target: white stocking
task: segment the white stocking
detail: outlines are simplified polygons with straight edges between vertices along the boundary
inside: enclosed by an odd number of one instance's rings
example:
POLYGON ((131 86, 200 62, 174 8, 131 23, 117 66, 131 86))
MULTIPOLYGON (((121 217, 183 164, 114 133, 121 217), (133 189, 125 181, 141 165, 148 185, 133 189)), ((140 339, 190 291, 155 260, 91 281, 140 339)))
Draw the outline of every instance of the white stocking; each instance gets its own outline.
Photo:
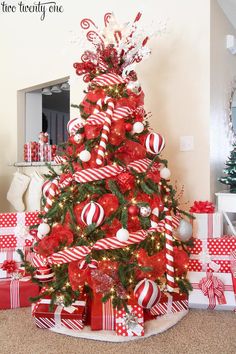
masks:
POLYGON ((26 195, 26 199, 27 211, 40 211, 41 207, 42 190, 42 186, 44 182, 44 178, 37 172, 35 170, 31 176, 31 178, 27 193, 26 195))
POLYGON ((7 194, 7 199, 12 205, 15 209, 16 211, 21 212, 25 210, 25 206, 22 199, 25 192, 28 186, 30 179, 28 176, 18 172, 14 172, 14 176, 7 194))

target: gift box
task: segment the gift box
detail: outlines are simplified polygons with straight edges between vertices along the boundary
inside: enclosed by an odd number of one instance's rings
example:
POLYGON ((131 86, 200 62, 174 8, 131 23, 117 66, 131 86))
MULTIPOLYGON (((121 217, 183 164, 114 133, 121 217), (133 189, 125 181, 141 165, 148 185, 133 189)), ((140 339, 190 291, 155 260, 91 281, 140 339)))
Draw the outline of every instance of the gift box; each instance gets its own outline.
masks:
POLYGON ((12 309, 22 307, 26 307, 31 306, 31 302, 29 300, 30 297, 38 296, 39 292, 39 288, 37 284, 32 283, 29 277, 24 277, 20 279, 0 279, 0 309, 12 309))
POLYGON ((129 312, 126 312, 124 308, 120 309, 115 309, 115 330, 117 335, 122 336, 144 336, 144 319, 143 308, 141 307, 137 304, 133 302, 133 303, 127 305, 129 312))
POLYGON ((50 311, 49 307, 51 299, 40 299, 36 304, 32 306, 32 313, 35 323, 37 327, 46 329, 47 328, 56 328, 54 327, 60 328, 64 327, 68 328, 72 330, 81 330, 84 326, 86 301, 82 300, 83 301, 75 301, 70 307, 66 307, 59 305, 55 305, 52 311, 50 311))
POLYGON ((92 330, 114 330, 115 328, 115 321, 114 308, 113 308, 111 299, 105 302, 102 302, 102 299, 103 295, 99 293, 94 293, 94 295, 91 301, 91 317, 90 321, 92 330))
POLYGON ((29 162, 34 162, 39 161, 39 144, 36 142, 31 142, 24 144, 24 161, 29 162))
POLYGON ((236 306, 235 296, 233 288, 232 276, 231 274, 223 273, 188 272, 188 279, 191 283, 193 290, 189 294, 189 308, 195 308, 221 310, 234 310, 236 306))
POLYGON ((38 217, 38 212, 22 212, 18 213, 0 213, 0 252, 2 249, 17 248, 27 246, 32 246, 35 235, 35 230, 30 230, 29 227, 33 225, 37 225, 40 223, 40 219, 38 217))
POLYGON ((188 296, 185 294, 180 294, 176 293, 170 294, 166 294, 162 293, 160 300, 157 304, 150 309, 150 313, 155 316, 163 315, 167 314, 180 312, 188 309, 188 296))
POLYGON ((223 237, 216 239, 208 239, 204 240, 196 239, 194 241, 194 247, 190 249, 191 254, 190 255, 188 270, 191 271, 201 272, 202 271, 211 271, 223 273, 230 273, 231 269, 230 262, 230 255, 232 251, 236 250, 236 237, 223 237))
POLYGON ((193 237, 201 239, 212 238, 218 238, 222 236, 223 234, 223 216, 221 212, 217 212, 213 213, 192 213, 195 218, 193 221, 193 237))
MULTIPOLYGON (((5 249, 0 252, 0 278, 9 278, 13 272, 18 270, 21 266, 22 262, 20 254, 14 249, 5 249)), ((23 248, 19 248, 24 254, 25 258, 28 259, 29 257, 30 252, 30 248, 29 247, 25 247, 23 248)))

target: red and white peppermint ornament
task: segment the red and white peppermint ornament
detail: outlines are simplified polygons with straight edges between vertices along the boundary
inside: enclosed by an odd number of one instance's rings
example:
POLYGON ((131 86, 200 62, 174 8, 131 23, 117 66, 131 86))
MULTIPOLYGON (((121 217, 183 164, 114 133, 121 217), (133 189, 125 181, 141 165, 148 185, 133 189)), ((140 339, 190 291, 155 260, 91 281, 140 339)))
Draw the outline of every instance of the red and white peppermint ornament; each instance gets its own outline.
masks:
POLYGON ((97 269, 98 267, 98 261, 94 259, 92 259, 89 264, 88 262, 87 264, 86 260, 83 260, 80 262, 79 269, 84 270, 88 268, 93 269, 97 269))
POLYGON ((36 271, 34 275, 34 278, 38 279, 41 282, 47 282, 52 281, 54 277, 54 273, 50 267, 46 266, 40 266, 36 271))
POLYGON ((164 149, 165 145, 165 140, 163 136, 158 133, 151 133, 149 134, 148 134, 145 141, 145 145, 147 152, 151 153, 152 154, 158 154, 164 149))
POLYGON ((103 207, 99 204, 95 202, 88 202, 90 203, 86 204, 82 211, 81 215, 81 219, 86 225, 90 225, 94 223, 98 226, 103 222, 104 218, 104 211, 103 207))
POLYGON ((136 298, 139 305, 144 308, 148 308, 148 309, 154 306, 160 299, 161 295, 161 291, 160 289, 154 281, 144 278, 146 279, 141 280, 136 286, 134 290, 134 295, 136 298))
POLYGON ((70 136, 71 135, 75 135, 78 130, 83 127, 83 123, 81 119, 79 118, 73 118, 75 119, 71 119, 68 123, 67 126, 67 130, 70 136))

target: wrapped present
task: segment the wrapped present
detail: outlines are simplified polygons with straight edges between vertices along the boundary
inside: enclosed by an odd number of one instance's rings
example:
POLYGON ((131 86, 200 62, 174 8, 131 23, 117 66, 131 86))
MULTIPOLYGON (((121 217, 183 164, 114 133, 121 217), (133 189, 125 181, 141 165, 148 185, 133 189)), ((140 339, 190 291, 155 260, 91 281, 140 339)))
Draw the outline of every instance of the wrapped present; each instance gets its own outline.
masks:
MULTIPOLYGON (((18 252, 14 249, 5 249, 0 252, 0 278, 7 278, 11 277, 12 273, 16 272, 17 271, 21 268, 22 261, 20 256, 18 252)), ((28 258, 28 256, 30 252, 30 248, 29 247, 26 247, 22 248, 18 248, 24 252, 25 258, 28 258)))
POLYGON ((213 213, 192 213, 195 218, 193 221, 193 237, 201 239, 212 238, 218 238, 222 236, 223 234, 223 216, 221 212, 217 212, 213 213))
POLYGON ((232 275, 224 273, 198 272, 188 272, 188 279, 191 283, 193 290, 189 294, 189 308, 196 308, 222 310, 234 310, 236 306, 235 296, 233 288, 232 275))
POLYGON ((144 321, 143 308, 141 307, 137 304, 133 302, 132 303, 127 305, 129 312, 126 312, 124 308, 120 309, 115 309, 115 326, 116 334, 120 336, 144 336, 144 321))
POLYGON ((29 300, 30 297, 38 296, 39 292, 39 286, 31 282, 30 277, 22 277, 24 278, 13 279, 15 278, 9 279, 0 279, 0 309, 12 309, 22 307, 26 307, 31 306, 31 302, 29 300))
POLYGON ((216 239, 208 239, 204 240, 196 239, 194 241, 194 247, 189 251, 191 252, 190 256, 188 269, 191 271, 201 272, 202 271, 211 271, 223 273, 230 273, 230 255, 232 251, 236 250, 236 237, 223 237, 216 239))
POLYGON ((29 227, 33 225, 36 225, 40 223, 40 219, 38 217, 38 212, 22 212, 18 213, 0 213, 0 252, 2 249, 17 248, 27 246, 32 246, 35 235, 35 230, 30 230, 29 227))
POLYGON ((34 141, 35 142, 31 142, 24 144, 24 161, 29 162, 35 162, 39 161, 39 145, 38 143, 34 141))
POLYGON ((223 215, 219 212, 215 212, 215 207, 212 202, 204 201, 195 201, 193 205, 190 209, 190 213, 191 212, 195 218, 193 221, 193 237, 201 239, 212 238, 217 238, 222 236, 223 232, 223 215))
POLYGON ((60 328, 65 327, 74 330, 79 330, 83 329, 84 325, 85 315, 86 301, 82 300, 80 301, 76 301, 70 306, 66 307, 59 305, 55 305, 52 311, 50 311, 49 307, 51 299, 40 299, 32 308, 32 314, 37 327, 42 328, 51 328, 55 327, 60 328))
POLYGON ((90 321, 92 330, 114 330, 115 328, 115 321, 114 308, 113 308, 111 299, 105 302, 102 302, 102 299, 103 295, 99 293, 94 293, 94 295, 91 302, 91 317, 90 321))
POLYGON ((188 309, 188 296, 185 294, 180 294, 176 293, 170 294, 166 294, 162 293, 160 301, 150 309, 150 313, 155 316, 163 315, 173 313, 184 311, 188 309))

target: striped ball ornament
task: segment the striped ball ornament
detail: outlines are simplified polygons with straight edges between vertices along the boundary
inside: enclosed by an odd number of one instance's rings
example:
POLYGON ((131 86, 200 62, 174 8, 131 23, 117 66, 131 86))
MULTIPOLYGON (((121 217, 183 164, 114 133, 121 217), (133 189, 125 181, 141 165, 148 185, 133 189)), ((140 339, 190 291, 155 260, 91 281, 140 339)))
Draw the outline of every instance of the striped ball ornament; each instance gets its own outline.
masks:
POLYGON ((104 219, 104 211, 103 207, 99 204, 95 202, 88 202, 90 203, 86 204, 82 211, 81 215, 81 219, 86 225, 90 225, 94 223, 98 226, 101 225, 104 219))
POLYGON ((75 135, 77 133, 78 129, 82 128, 83 127, 83 123, 80 118, 76 118, 69 120, 69 121, 67 125, 67 130, 70 136, 71 135, 75 135))
POLYGON ((35 278, 41 282, 48 282, 52 281, 54 277, 54 273, 50 267, 46 266, 42 266, 37 269, 34 275, 34 279, 35 278))
POLYGON ((145 145, 147 152, 151 153, 152 154, 158 154, 164 149, 165 145, 165 140, 163 136, 158 133, 151 133, 149 134, 148 134, 145 141, 145 145))
POLYGON ((161 296, 161 292, 160 289, 155 282, 146 278, 142 280, 136 285, 136 286, 134 290, 134 295, 136 298, 138 303, 141 307, 149 309, 159 302, 161 296))

